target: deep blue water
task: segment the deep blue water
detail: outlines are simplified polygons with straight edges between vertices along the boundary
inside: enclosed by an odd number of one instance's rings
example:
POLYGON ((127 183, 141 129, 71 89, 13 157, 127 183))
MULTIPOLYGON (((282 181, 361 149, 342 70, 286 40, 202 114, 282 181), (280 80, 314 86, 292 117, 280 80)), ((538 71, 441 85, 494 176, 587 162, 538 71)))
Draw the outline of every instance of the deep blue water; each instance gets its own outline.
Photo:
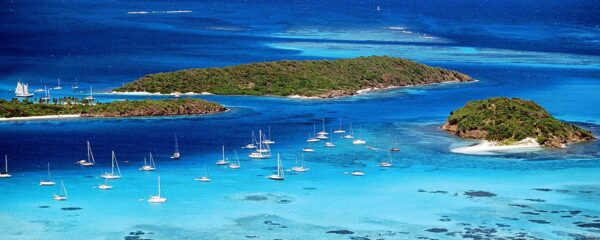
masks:
POLYGON ((121 239, 132 231, 153 232, 152 239, 239 239, 254 235, 262 239, 349 239, 345 236, 325 232, 349 228, 355 237, 401 239, 421 237, 448 238, 493 228, 497 237, 510 237, 524 231, 528 236, 555 239, 600 236, 598 229, 577 226, 577 222, 591 223, 600 219, 600 143, 575 144, 565 149, 487 156, 471 156, 452 153, 449 149, 474 143, 447 135, 438 129, 449 112, 471 100, 497 96, 520 97, 536 101, 559 119, 572 122, 600 135, 600 4, 594 1, 415 1, 242 1, 21 1, 3 2, 0 6, 0 97, 10 99, 19 77, 34 89, 42 85, 54 86, 58 77, 65 88, 52 94, 84 96, 92 84, 100 101, 162 97, 109 95, 110 89, 149 73, 196 67, 226 66, 242 63, 288 59, 327 59, 371 55, 391 55, 466 72, 480 81, 466 84, 448 84, 378 92, 334 100, 298 100, 271 97, 195 96, 225 104, 232 111, 209 116, 191 117, 51 120, 43 121, 0 122, 0 154, 8 154, 12 179, 0 181, 1 231, 6 239, 55 239, 74 238, 121 239), (272 128, 273 153, 281 153, 286 168, 292 166, 314 125, 325 119, 327 129, 338 127, 339 116, 377 150, 356 146, 336 137, 337 148, 329 150, 316 145, 317 153, 304 156, 311 170, 304 174, 291 174, 280 184, 263 179, 274 170, 274 160, 257 161, 246 158, 248 151, 240 148, 250 140, 250 132, 272 128), (105 193, 94 188, 101 180, 97 177, 110 166, 110 150, 114 150, 122 165, 124 178, 113 182, 115 189, 105 193), (64 180, 71 196, 67 202, 54 202, 50 195, 59 189, 36 186, 50 161, 54 178, 64 180), (230 159, 236 149, 243 165, 239 171, 213 166, 224 144, 230 159), (156 175, 160 173, 168 203, 160 206, 149 205, 142 201, 155 192, 156 175), (397 167, 379 170, 377 163, 387 157, 384 150, 397 142, 403 151, 393 156, 397 167), (80 168, 73 163, 85 157, 85 141, 90 139, 98 165, 92 168, 80 168), (150 150, 157 160, 158 173, 142 173, 136 170, 150 150), (169 161, 175 133, 184 157, 179 161, 169 161), (214 182, 202 185, 192 179, 203 172, 206 164, 214 182), (463 193, 470 190, 490 191, 498 196, 470 198, 463 193), (344 173, 361 168, 368 175, 357 179, 344 173), (81 87, 77 92, 69 89, 76 79, 81 87), (449 232, 433 233, 425 229, 444 228, 449 232), (78 207, 82 210, 66 211, 61 207, 78 207))

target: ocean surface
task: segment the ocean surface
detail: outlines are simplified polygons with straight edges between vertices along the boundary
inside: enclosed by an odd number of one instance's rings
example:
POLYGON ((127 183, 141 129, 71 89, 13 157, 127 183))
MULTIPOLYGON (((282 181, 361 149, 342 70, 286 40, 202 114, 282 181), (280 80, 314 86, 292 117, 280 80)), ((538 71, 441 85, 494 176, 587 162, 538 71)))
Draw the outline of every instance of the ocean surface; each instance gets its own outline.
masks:
POLYGON ((150 118, 88 119, 0 122, 0 155, 7 154, 12 179, 0 179, 0 239, 455 239, 510 238, 535 239, 600 239, 600 142, 576 144, 563 149, 485 156, 454 154, 449 149, 477 142, 454 137, 438 129, 450 112, 471 100, 497 96, 518 97, 534 100, 559 119, 575 123, 600 136, 600 4, 596 1, 474 1, 409 0, 405 1, 95 1, 3 1, 0 6, 0 98, 11 100, 17 80, 28 82, 31 89, 56 86, 58 77, 64 89, 50 92, 54 96, 87 96, 90 85, 99 101, 165 97, 110 94, 110 90, 145 74, 195 67, 227 66, 243 63, 289 59, 330 59, 385 54, 460 71, 480 80, 474 83, 437 85, 373 92, 359 96, 328 100, 303 100, 275 97, 193 96, 222 103, 232 111, 208 116, 150 118), (346 131, 352 123, 354 134, 368 142, 360 147, 334 134, 335 149, 313 144, 317 152, 304 154, 305 165, 311 170, 302 174, 286 171, 285 182, 265 179, 276 170, 276 159, 249 160, 248 150, 241 148, 251 140, 251 131, 271 129, 272 153, 281 155, 285 169, 293 167, 315 125, 319 131, 324 118, 326 130, 339 128, 339 117, 346 131), (101 172, 110 171, 111 150, 115 151, 123 177, 109 182, 114 188, 105 192, 97 189, 101 172), (52 179, 64 182, 70 199, 62 202, 53 201, 52 194, 60 192, 60 186, 40 187, 37 182, 47 177, 46 164, 50 163, 52 179), (223 145, 230 161, 237 151, 241 161, 240 170, 216 166, 223 145), (87 169, 74 163, 86 157, 86 141, 90 140, 97 164, 87 169), (166 204, 150 204, 145 201, 157 191, 157 175, 161 177, 162 195, 168 199, 166 204), (157 172, 138 171, 150 151, 156 159, 157 172), (402 150, 391 154, 395 167, 383 169, 377 163, 387 159, 387 150, 396 145, 402 150), (182 159, 170 160, 177 134, 182 159), (213 179, 210 183, 199 183, 193 179, 206 173, 213 179), (363 178, 349 175, 352 170, 365 171, 363 178), (70 89, 76 82, 80 89, 70 89))

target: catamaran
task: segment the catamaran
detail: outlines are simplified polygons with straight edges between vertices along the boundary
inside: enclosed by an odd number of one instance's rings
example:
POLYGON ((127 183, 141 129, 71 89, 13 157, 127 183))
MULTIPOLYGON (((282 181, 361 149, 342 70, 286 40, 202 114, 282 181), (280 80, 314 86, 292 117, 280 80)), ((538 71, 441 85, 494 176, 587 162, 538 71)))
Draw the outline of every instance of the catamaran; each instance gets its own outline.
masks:
POLYGON ((216 165, 225 165, 229 164, 228 159, 225 158, 225 154, 224 145, 222 147, 222 158, 216 162, 216 165))
POLYGON ((91 85, 90 87, 90 95, 85 97, 85 99, 89 101, 93 101, 94 99, 93 94, 93 90, 91 85))
POLYGON ((98 188, 101 190, 110 190, 114 187, 108 184, 108 180, 107 178, 103 179, 106 181, 104 183, 99 185, 98 188))
POLYGON ((181 156, 179 151, 178 144, 177 135, 175 135, 175 151, 171 157, 169 158, 174 159, 179 159, 181 156))
POLYGON ((40 181, 39 185, 42 186, 54 186, 56 184, 51 178, 50 165, 49 161, 47 165, 48 176, 46 180, 44 180, 40 181))
POLYGON ((252 135, 251 142, 247 144, 244 148, 249 149, 255 149, 256 147, 255 142, 256 144, 256 140, 255 136, 254 131, 252 131, 252 135))
POLYGON ((60 84, 60 78, 58 78, 57 82, 58 82, 57 86, 52 89, 56 90, 61 90, 62 88, 60 84))
POLYGON ((138 170, 143 171, 152 171, 156 170, 156 166, 151 152, 150 151, 149 156, 150 163, 148 163, 146 158, 144 158, 144 165, 138 170))
POLYGON ((235 158, 236 158, 236 162, 234 163, 230 163, 228 167, 232 169, 239 169, 241 167, 239 158, 237 154, 237 151, 234 150, 235 158))
POLYGON ((325 147, 332 148, 336 147, 335 146, 335 144, 333 142, 333 138, 332 136, 331 141, 327 141, 325 144, 325 147))
POLYGON ((269 179, 274 180, 284 180, 284 172, 281 160, 280 161, 280 156, 281 155, 277 154, 277 173, 270 176, 269 175, 269 179))
POLYGON ((336 130, 332 133, 339 134, 344 133, 347 131, 343 130, 342 125, 342 119, 340 116, 340 122, 339 129, 336 130))
POLYGON ((390 153, 391 152, 387 152, 388 157, 388 161, 383 161, 379 163, 379 166, 382 167, 392 167, 393 165, 392 159, 390 153))
POLYGON ((298 166, 298 162, 296 157, 295 166, 291 168, 295 172, 305 172, 309 170, 309 168, 305 168, 304 165, 304 156, 302 153, 301 158, 301 164, 302 165, 298 166))
POLYGON ((5 153, 5 170, 4 172, 0 172, 0 178, 9 178, 13 176, 9 174, 8 169, 8 165, 7 156, 5 153))
POLYGON ((194 180, 202 182, 210 182, 211 180, 208 176, 208 172, 206 164, 204 166, 205 173, 204 176, 197 178, 194 179, 194 180))
POLYGON ((111 167, 111 172, 102 174, 101 177, 107 179, 117 179, 121 178, 121 174, 117 159, 115 154, 113 150, 112 152, 111 167), (115 175, 115 168, 116 166, 117 170, 118 175, 115 175))
POLYGON ((362 131, 363 130, 359 129, 360 133, 360 135, 358 139, 353 140, 353 142, 351 142, 355 145, 362 145, 366 144, 366 141, 362 139, 361 140, 362 135, 362 131))
POLYGON ((68 199, 68 196, 66 188, 63 181, 61 179, 61 194, 53 194, 53 199, 57 201, 64 201, 68 199))
POLYGON ((353 131, 352 124, 350 124, 350 134, 348 134, 344 136, 343 137, 343 138, 348 139, 353 139, 354 137, 353 138, 354 133, 353 131))
POLYGON ((269 125, 268 130, 268 137, 265 136, 265 139, 261 142, 264 144, 275 144, 275 141, 272 141, 271 138, 271 128, 269 125))
POLYGON ((21 83, 20 78, 19 80, 16 87, 15 92, 16 97, 30 97, 34 95, 33 93, 29 93, 28 88, 28 84, 26 83, 21 83))
POLYGON ((93 154, 90 143, 91 142, 87 141, 87 160, 84 159, 77 162, 82 166, 87 167, 93 166, 95 164, 95 160, 93 154))
POLYGON ((158 194, 149 198, 147 202, 150 203, 164 203, 168 200, 166 198, 162 197, 161 196, 161 191, 160 176, 157 177, 158 181, 158 194))
POLYGON ((263 148, 262 137, 263 135, 261 130, 259 130, 259 142, 258 140, 259 145, 257 150, 249 154, 250 159, 251 158, 258 159, 267 159, 271 157, 270 149, 268 144, 265 144, 265 148, 263 148))
POLYGON ((309 133, 309 139, 308 137, 307 142, 319 142, 320 140, 317 136, 316 138, 317 133, 316 132, 316 124, 313 124, 313 127, 314 135, 312 138, 309 133))

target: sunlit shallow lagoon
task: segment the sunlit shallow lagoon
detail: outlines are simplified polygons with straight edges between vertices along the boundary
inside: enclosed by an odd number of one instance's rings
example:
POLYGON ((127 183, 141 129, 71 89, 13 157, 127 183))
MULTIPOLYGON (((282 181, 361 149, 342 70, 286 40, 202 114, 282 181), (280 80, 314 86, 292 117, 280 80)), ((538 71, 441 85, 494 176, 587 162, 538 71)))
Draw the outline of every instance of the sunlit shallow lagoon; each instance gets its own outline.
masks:
MULTIPOLYGON (((388 54, 461 71, 479 80, 473 83, 436 85, 374 92, 358 96, 329 100, 303 100, 273 97, 193 96, 225 104, 232 111, 206 116, 105 119, 78 119, 0 123, 0 151, 8 155, 11 179, 0 179, 0 232, 3 239, 413 239, 420 237, 440 239, 512 237, 554 239, 600 237, 600 144, 596 142, 572 145, 565 149, 483 156, 454 154, 449 149, 476 143, 451 136, 438 129, 450 112, 471 100, 497 96, 519 97, 534 100, 559 119, 575 123, 600 135, 600 74, 598 70, 598 33, 592 7, 570 6, 567 12, 558 15, 508 14, 520 10, 502 2, 489 7, 511 11, 477 15, 471 19, 460 17, 478 9, 395 3, 381 3, 382 11, 377 13, 371 3, 354 4, 296 5, 265 2, 250 6, 239 3, 154 3, 150 5, 134 2, 97 3, 98 8, 90 8, 84 0, 67 4, 51 3, 36 5, 17 3, 11 6, 21 27, 5 24, 1 28, 22 37, 1 40, 9 47, 0 57, 8 64, 0 69, 1 98, 11 98, 13 85, 19 77, 36 85, 40 77, 50 87, 59 76, 67 88, 53 94, 85 96, 88 85, 93 85, 100 101, 164 97, 107 94, 109 89, 147 73, 202 66, 220 66, 264 60, 352 57, 360 55, 388 54), (335 134, 336 149, 325 148, 322 142, 314 145, 316 153, 304 153, 305 164, 310 170, 304 173, 287 172, 284 182, 265 179, 276 171, 276 160, 251 160, 246 156, 250 151, 240 148, 250 142, 251 132, 271 128, 272 152, 281 155, 286 171, 300 158, 308 134, 325 119, 326 130, 338 128, 340 116, 347 131, 350 123, 367 144, 359 147, 335 134), (121 165, 122 179, 109 181, 113 190, 99 191, 100 173, 110 170, 110 151, 114 150, 121 165), (53 201, 52 194, 61 192, 59 186, 41 188, 37 183, 46 176, 46 164, 50 161, 53 179, 64 181, 70 198, 64 202, 53 201), (231 161, 236 150, 242 161, 240 170, 216 166, 223 144, 231 161), (97 165, 86 169, 74 163, 86 157, 86 140, 91 142, 97 165), (157 175, 161 175, 162 195, 168 199, 166 204, 150 204, 145 201, 157 192, 157 175), (138 171, 149 152, 153 153, 158 169, 154 172, 138 171), (387 150, 396 144, 402 151, 392 153, 394 168, 380 168, 377 163, 387 159, 387 150), (171 161, 176 133, 183 158, 171 161), (204 184, 193 179, 205 173, 205 165, 212 181, 204 184), (68 89, 76 77, 82 88, 76 91, 68 89), (359 178, 348 174, 357 169, 366 173, 359 178), (342 10, 320 14, 323 7, 342 10), (54 24, 38 24, 45 19, 55 19, 54 24), (63 25, 71 26, 70 31, 59 31, 63 25), (129 11, 149 11, 145 14, 130 14, 129 11), (192 11, 166 13, 167 9, 192 11)), ((557 6, 552 2, 542 6, 547 10, 557 6)))

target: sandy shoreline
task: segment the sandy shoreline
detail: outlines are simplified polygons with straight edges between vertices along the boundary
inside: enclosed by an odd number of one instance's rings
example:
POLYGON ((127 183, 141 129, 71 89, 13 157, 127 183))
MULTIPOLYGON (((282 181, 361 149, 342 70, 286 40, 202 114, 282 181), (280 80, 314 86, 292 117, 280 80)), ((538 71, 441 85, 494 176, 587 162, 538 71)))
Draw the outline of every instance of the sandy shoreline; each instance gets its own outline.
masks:
POLYGON ((180 95, 184 95, 188 96, 193 95, 213 95, 212 93, 208 92, 197 93, 193 92, 179 93, 171 93, 167 94, 159 93, 152 93, 143 91, 137 92, 117 92, 113 91, 109 93, 105 93, 103 94, 116 95, 122 95, 141 96, 149 96, 147 95, 156 96, 173 96, 178 94, 180 95))
POLYGON ((68 115, 50 115, 40 116, 20 117, 4 118, 0 118, 0 122, 7 121, 21 121, 38 120, 42 120, 59 119, 78 118, 82 116, 79 114, 70 114, 68 115))
POLYGON ((451 152, 463 154, 482 155, 492 155, 504 153, 514 153, 525 152, 538 151, 544 149, 535 139, 531 138, 527 138, 513 144, 508 145, 504 145, 494 141, 490 141, 484 140, 477 144, 471 146, 452 148, 451 152))

